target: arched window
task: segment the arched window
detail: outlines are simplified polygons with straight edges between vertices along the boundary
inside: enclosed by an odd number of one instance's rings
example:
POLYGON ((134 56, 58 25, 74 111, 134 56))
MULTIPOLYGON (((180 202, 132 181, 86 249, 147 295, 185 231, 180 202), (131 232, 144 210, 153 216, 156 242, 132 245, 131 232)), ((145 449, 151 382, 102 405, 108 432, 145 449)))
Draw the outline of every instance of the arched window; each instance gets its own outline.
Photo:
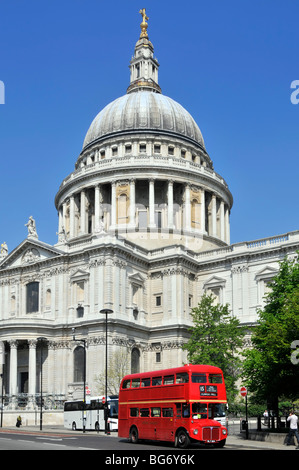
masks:
POLYGON ((200 227, 200 204, 199 204, 197 199, 193 199, 191 203, 191 227, 197 229, 201 228, 200 227))
POLYGON ((84 380, 84 349, 82 346, 78 346, 74 351, 74 382, 83 382, 84 380))
POLYGON ((138 349, 136 348, 135 347, 132 351, 131 356, 131 373, 139 373, 140 371, 140 353, 138 349))
POLYGON ((128 198, 126 194, 120 194, 118 198, 118 224, 126 224, 128 220, 127 221, 128 215, 127 216, 128 203, 128 198))

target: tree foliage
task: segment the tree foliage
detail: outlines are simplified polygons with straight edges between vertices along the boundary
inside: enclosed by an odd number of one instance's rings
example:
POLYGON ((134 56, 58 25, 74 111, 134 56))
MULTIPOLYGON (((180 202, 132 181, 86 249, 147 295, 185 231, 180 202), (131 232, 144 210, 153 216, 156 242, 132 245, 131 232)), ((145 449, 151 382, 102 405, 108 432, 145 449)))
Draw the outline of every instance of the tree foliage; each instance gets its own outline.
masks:
POLYGON ((254 395, 257 401, 264 400, 277 401, 278 397, 285 397, 293 400, 299 397, 299 365, 293 348, 297 343, 299 347, 299 266, 298 259, 284 260, 280 265, 279 271, 271 283, 271 289, 265 298, 266 302, 264 309, 259 312, 259 319, 252 336, 252 348, 244 352, 245 360, 243 366, 243 374, 250 392, 254 395))
POLYGON ((188 352, 188 359, 190 363, 197 364, 207 364, 216 366, 221 368, 224 374, 228 396, 228 401, 231 401, 237 392, 236 387, 236 382, 239 375, 239 370, 241 362, 238 352, 242 346, 245 330, 240 324, 239 320, 230 313, 228 305, 215 304, 215 300, 214 296, 205 294, 202 298, 198 306, 192 309, 192 314, 194 326, 190 329, 191 337, 184 347, 188 352))

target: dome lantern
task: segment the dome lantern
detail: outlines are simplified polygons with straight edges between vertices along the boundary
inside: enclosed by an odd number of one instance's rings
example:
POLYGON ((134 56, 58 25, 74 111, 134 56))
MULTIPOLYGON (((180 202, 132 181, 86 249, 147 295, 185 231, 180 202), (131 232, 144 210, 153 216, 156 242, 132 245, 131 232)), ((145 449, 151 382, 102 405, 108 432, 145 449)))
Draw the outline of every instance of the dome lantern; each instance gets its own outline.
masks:
POLYGON ((158 83, 158 72, 159 64, 156 58, 154 58, 154 49, 152 43, 148 40, 147 25, 146 20, 150 19, 145 15, 145 9, 140 10, 143 20, 141 24, 141 32, 140 37, 136 44, 134 54, 130 63, 130 69, 131 73, 130 80, 130 85, 127 90, 128 93, 144 90, 149 90, 154 92, 161 93, 161 89, 158 83))

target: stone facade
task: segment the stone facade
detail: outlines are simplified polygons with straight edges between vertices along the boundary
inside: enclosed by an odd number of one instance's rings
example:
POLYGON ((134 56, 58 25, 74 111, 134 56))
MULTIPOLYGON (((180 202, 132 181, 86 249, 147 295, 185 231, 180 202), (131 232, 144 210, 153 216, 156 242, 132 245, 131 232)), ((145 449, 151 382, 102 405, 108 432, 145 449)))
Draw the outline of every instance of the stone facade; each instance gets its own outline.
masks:
POLYGON ((158 64, 153 55, 153 46, 144 34, 137 42, 131 65, 131 81, 126 94, 103 109, 91 124, 73 172, 63 180, 56 195, 55 202, 58 214, 58 243, 51 246, 39 240, 33 217, 28 222, 28 237, 11 252, 3 245, 0 256, 0 339, 3 343, 5 404, 10 410, 23 406, 30 410, 36 408, 41 379, 46 407, 60 406, 66 398, 82 396, 82 339, 86 346, 86 385, 96 394, 97 379, 105 368, 105 317, 99 311, 109 308, 114 312, 108 317, 108 355, 110 359, 126 354, 128 371, 142 371, 178 366, 187 360, 181 346, 187 340, 192 323, 190 311, 200 300, 204 292, 212 292, 220 303, 230 303, 232 313, 248 326, 254 325, 269 281, 277 272, 281 260, 286 256, 294 256, 299 247, 299 231, 261 240, 231 244, 229 219, 233 200, 227 184, 215 171, 198 126, 188 112, 177 103, 162 94, 158 82, 158 64), (73 327, 78 341, 73 341, 73 327))

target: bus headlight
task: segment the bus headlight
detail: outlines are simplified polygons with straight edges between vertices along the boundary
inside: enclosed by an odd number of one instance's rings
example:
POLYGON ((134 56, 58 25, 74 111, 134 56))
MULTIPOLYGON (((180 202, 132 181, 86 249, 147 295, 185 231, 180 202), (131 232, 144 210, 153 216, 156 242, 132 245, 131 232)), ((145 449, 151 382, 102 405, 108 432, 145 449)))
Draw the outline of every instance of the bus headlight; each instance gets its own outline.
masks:
POLYGON ((225 435, 227 434, 227 430, 225 429, 226 428, 222 429, 222 434, 225 435))
POLYGON ((197 435, 198 433, 198 429, 194 429, 193 431, 194 435, 197 435))

